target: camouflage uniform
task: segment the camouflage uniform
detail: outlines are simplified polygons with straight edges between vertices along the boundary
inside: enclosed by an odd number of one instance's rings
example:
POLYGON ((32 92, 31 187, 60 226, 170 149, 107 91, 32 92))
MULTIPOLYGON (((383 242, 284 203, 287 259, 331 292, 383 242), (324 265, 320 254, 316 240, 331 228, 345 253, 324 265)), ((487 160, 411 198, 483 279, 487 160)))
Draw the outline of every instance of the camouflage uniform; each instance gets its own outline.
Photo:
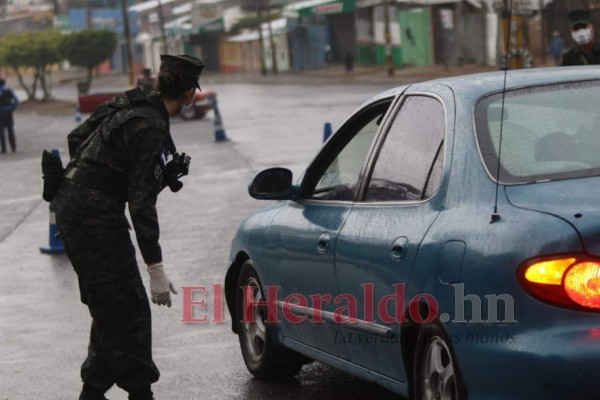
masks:
POLYGON ((563 60, 561 66, 591 65, 600 64, 600 42, 597 38, 592 50, 588 55, 581 51, 580 46, 576 46, 570 50, 562 56, 563 60))
POLYGON ((120 97, 103 104, 82 124, 68 135, 70 155, 76 159, 68 168, 63 181, 51 204, 66 251, 77 274, 82 302, 87 305, 93 320, 87 358, 80 369, 83 382, 104 393, 114 384, 132 393, 157 381, 160 374, 152 359, 151 340, 151 315, 148 298, 140 276, 134 248, 129 233, 130 227, 124 212, 126 201, 143 260, 148 264, 162 262, 156 206, 157 196, 161 187, 167 154, 176 152, 169 130, 169 116, 159 96, 145 98, 139 89, 134 89, 143 100, 132 104, 128 98, 120 97))

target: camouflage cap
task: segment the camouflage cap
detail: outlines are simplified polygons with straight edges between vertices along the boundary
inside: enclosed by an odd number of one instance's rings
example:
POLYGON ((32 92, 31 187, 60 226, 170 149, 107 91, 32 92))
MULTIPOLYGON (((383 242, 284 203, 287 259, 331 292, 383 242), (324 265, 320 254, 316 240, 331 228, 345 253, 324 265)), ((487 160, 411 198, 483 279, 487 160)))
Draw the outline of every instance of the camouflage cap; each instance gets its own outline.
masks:
POLYGON ((205 64, 198 58, 187 55, 170 55, 164 54, 160 56, 161 60, 160 72, 164 72, 175 76, 179 75, 183 79, 188 80, 197 87, 200 88, 198 81, 201 73, 205 66, 205 64))
POLYGON ((579 10, 574 10, 570 12, 569 11, 568 18, 570 22, 572 28, 573 27, 580 24, 587 25, 591 23, 589 11, 584 9, 577 9, 579 10))

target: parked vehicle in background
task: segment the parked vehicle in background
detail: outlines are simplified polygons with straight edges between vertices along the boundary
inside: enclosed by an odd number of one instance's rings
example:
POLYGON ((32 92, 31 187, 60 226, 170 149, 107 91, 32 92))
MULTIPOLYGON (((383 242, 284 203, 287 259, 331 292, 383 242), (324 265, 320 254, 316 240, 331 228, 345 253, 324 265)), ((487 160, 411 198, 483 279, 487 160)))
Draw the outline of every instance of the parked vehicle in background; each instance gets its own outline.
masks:
MULTIPOLYGON (((181 118, 185 120, 200 119, 204 118, 209 111, 213 109, 213 99, 216 94, 216 92, 208 90, 202 91, 196 89, 194 101, 194 107, 183 111, 180 115, 181 118)), ((80 112, 83 113, 91 113, 100 104, 112 98, 123 94, 123 92, 101 92, 84 95, 79 95, 78 99, 80 112)))
POLYGON ((200 119, 204 118, 207 112, 213 109, 214 105, 214 100, 216 93, 212 91, 202 91, 197 88, 195 92, 194 103, 194 107, 189 108, 185 110, 180 114, 181 118, 187 120, 196 119, 200 119))
POLYGON ((595 399, 600 392, 597 376, 600 369, 600 200, 600 70, 596 67, 563 67, 500 72, 441 79, 391 89, 374 97, 357 110, 326 143, 296 184, 286 168, 273 168, 258 172, 248 188, 253 198, 279 201, 252 214, 241 224, 233 240, 225 283, 226 299, 247 369, 258 378, 293 377, 307 361, 317 360, 374 382, 414 400, 517 399, 595 399))

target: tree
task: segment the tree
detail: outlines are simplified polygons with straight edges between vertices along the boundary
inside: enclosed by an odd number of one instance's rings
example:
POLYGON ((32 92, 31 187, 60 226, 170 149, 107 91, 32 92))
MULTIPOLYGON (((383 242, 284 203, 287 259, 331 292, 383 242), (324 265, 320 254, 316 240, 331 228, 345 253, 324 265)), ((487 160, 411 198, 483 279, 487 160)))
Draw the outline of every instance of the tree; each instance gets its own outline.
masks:
POLYGON ((117 36, 115 32, 108 30, 89 30, 89 29, 71 33, 63 37, 60 43, 60 51, 64 58, 72 65, 87 68, 87 79, 85 84, 86 93, 91 85, 93 69, 106 60, 112 55, 116 48, 117 42, 117 36))
POLYGON ((0 64, 11 67, 15 72, 21 86, 27 94, 28 100, 35 99, 38 85, 40 83, 43 93, 43 100, 48 100, 51 96, 51 87, 48 80, 49 72, 48 66, 57 63, 61 60, 61 56, 58 47, 61 40, 61 33, 54 31, 43 31, 39 32, 29 32, 5 35, 0 40, 0 64), (34 74, 31 86, 27 85, 23 76, 24 69, 32 67, 34 74))

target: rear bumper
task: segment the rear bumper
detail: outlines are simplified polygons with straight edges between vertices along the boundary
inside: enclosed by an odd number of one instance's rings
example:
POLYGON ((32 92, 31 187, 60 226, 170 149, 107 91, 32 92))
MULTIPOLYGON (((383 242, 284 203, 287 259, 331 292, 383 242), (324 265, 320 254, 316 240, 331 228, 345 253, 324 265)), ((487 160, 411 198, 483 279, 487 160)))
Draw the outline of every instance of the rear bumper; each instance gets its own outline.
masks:
POLYGON ((477 399, 530 399, 543 400, 566 399, 573 400, 598 398, 600 390, 600 330, 591 323, 583 326, 573 327, 558 326, 548 329, 530 329, 526 331, 519 331, 508 326, 497 327, 489 326, 474 330, 472 326, 452 334, 453 345, 470 400, 477 399))

